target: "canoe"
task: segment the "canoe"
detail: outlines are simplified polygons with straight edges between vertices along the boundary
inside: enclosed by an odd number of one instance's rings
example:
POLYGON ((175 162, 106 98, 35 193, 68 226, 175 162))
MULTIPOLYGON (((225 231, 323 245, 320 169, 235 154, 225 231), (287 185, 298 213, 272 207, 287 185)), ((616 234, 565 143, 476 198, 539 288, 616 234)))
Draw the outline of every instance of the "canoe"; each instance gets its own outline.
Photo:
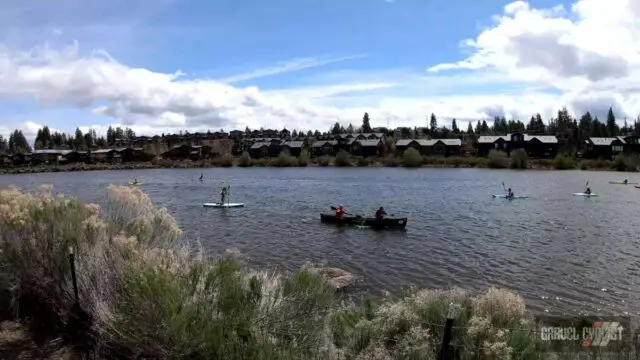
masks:
POLYGON ((609 184, 611 184, 625 185, 630 184, 639 184, 636 182, 628 182, 625 184, 623 181, 609 181, 609 184))
POLYGON ((225 204, 217 203, 204 203, 203 205, 204 207, 219 208, 231 208, 244 207, 244 203, 223 203, 225 204))
POLYGON ((594 193, 589 194, 583 193, 573 193, 574 196, 584 196, 588 197, 597 196, 599 195, 594 193))
POLYGON ((493 198, 497 198, 510 199, 526 199, 529 197, 527 196, 519 196, 507 197, 507 195, 501 194, 492 194, 493 198))
POLYGON ((385 218, 381 220, 376 220, 378 219, 358 216, 346 216, 342 218, 338 218, 333 214, 321 214, 320 219, 322 223, 333 224, 337 225, 360 226, 370 227, 376 229, 383 229, 387 230, 396 229, 400 230, 405 229, 408 218, 385 218))

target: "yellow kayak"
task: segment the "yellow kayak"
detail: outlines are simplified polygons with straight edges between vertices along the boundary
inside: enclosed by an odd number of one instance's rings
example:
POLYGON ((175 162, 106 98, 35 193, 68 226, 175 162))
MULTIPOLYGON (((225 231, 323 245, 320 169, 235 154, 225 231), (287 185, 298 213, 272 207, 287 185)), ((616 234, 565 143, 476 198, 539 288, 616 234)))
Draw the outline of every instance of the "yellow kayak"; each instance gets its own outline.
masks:
POLYGON ((141 182, 136 182, 138 183, 134 182, 129 182, 129 185, 132 186, 138 186, 144 184, 141 182))

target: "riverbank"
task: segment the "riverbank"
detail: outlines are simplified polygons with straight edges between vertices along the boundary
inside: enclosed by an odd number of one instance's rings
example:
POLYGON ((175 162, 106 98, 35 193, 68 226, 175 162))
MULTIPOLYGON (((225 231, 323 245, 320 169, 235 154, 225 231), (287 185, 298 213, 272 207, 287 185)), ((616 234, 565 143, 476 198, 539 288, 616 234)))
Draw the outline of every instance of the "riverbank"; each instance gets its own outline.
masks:
POLYGON ((388 296, 375 303, 368 299, 347 302, 343 295, 349 291, 350 276, 337 268, 317 272, 307 268, 287 274, 251 270, 234 252, 213 258, 186 240, 175 220, 166 210, 155 207, 148 197, 137 188, 112 186, 107 189, 105 208, 53 195, 49 188, 33 195, 9 188, 0 192, 0 315, 0 320, 20 321, 29 326, 14 331, 26 331, 39 345, 52 344, 105 358, 220 359, 437 359, 451 303, 453 305, 455 351, 466 359, 549 359, 532 314, 527 311, 522 297, 506 289, 491 288, 483 292, 473 293, 462 290, 411 290, 398 296, 388 296))
POLYGON ((296 157, 283 155, 276 158, 252 159, 247 156, 233 157, 222 157, 197 161, 187 160, 158 160, 147 162, 110 164, 106 163, 91 164, 44 165, 20 167, 0 168, 0 174, 19 174, 61 172, 74 172, 108 170, 131 170, 173 168, 249 167, 395 167, 418 168, 477 168, 510 169, 555 170, 567 170, 578 169, 582 170, 625 171, 637 171, 626 159, 622 159, 614 161, 578 159, 559 156, 554 159, 517 159, 499 155, 486 157, 430 157, 424 156, 369 158, 339 155, 334 157, 309 158, 305 156, 296 157))

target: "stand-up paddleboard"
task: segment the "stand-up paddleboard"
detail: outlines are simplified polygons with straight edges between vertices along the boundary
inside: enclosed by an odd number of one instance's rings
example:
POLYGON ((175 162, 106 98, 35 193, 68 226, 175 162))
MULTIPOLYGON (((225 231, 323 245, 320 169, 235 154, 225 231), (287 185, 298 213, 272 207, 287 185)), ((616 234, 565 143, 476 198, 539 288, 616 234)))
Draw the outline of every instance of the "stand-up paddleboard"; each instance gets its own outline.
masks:
POLYGON ((598 196, 598 194, 593 193, 589 194, 585 193, 573 193, 574 196, 584 196, 589 197, 594 196, 598 196))
POLYGON ((231 208, 244 207, 244 203, 223 203, 225 204, 217 203, 204 203, 203 205, 204 207, 219 208, 231 208))
POLYGON ((512 199, 526 199, 529 197, 527 196, 518 196, 508 197, 507 195, 501 194, 493 194, 492 197, 495 198, 512 199))

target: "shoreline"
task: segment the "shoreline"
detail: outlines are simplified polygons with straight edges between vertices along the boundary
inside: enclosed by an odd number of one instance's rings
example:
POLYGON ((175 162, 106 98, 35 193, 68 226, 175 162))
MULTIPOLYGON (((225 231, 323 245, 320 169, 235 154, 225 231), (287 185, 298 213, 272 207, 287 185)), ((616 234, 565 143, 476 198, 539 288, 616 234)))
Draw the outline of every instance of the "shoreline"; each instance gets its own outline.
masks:
POLYGON ((0 175, 11 175, 62 172, 107 171, 114 171, 160 169, 197 169, 227 167, 268 167, 273 168, 300 167, 372 167, 376 168, 387 167, 422 168, 475 168, 501 170, 568 170, 615 171, 625 172, 625 170, 616 169, 613 162, 602 160, 582 160, 576 165, 563 163, 560 167, 553 159, 529 159, 525 167, 518 167, 492 164, 488 158, 466 157, 434 158, 425 157, 423 164, 403 164, 403 158, 379 158, 372 161, 360 158, 336 164, 335 157, 329 160, 315 159, 299 163, 297 159, 281 161, 277 158, 253 160, 246 161, 239 157, 233 157, 231 160, 227 159, 223 160, 217 159, 194 161, 189 160, 173 161, 168 160, 131 163, 110 164, 106 163, 94 164, 45 165, 0 168, 0 175))

